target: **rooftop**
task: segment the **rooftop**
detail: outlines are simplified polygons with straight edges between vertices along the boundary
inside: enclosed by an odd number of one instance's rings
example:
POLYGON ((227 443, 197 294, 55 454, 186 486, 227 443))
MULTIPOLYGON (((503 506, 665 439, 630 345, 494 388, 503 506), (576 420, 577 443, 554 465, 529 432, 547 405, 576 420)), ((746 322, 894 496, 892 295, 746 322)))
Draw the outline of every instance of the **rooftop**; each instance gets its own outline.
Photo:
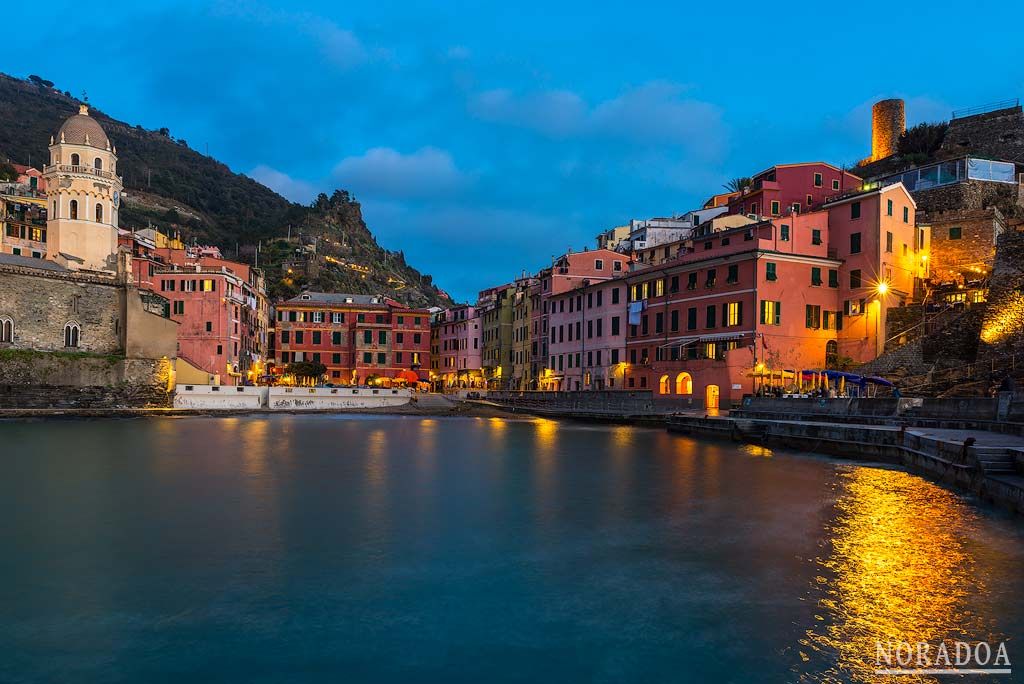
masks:
POLYGON ((0 253, 0 264, 43 270, 62 272, 68 271, 66 268, 53 261, 4 253, 0 253))

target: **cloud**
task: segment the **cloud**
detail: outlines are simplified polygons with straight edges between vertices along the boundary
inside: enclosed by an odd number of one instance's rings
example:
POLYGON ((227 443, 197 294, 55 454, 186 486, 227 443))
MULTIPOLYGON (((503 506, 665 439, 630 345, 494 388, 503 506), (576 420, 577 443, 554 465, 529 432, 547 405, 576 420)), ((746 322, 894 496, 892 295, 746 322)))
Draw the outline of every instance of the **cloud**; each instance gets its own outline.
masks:
POLYGON ((402 199, 425 199, 450 194, 466 186, 472 179, 457 168, 449 152, 433 147, 424 147, 410 154, 403 154, 390 147, 375 147, 360 156, 347 157, 335 166, 332 176, 335 181, 352 190, 358 195, 367 194, 378 197, 402 199))
POLYGON ((305 204, 309 203, 316 195, 317 191, 313 184, 297 179, 266 165, 261 164, 250 171, 247 175, 290 200, 305 204))
POLYGON ((614 98, 590 104, 573 91, 553 90, 517 94, 507 89, 494 89, 472 96, 469 101, 469 112, 482 120, 525 128, 556 138, 596 138, 648 145, 666 144, 683 147, 703 159, 718 158, 725 149, 728 137, 720 109, 712 104, 684 96, 686 88, 682 85, 661 81, 655 81, 627 90, 614 98))

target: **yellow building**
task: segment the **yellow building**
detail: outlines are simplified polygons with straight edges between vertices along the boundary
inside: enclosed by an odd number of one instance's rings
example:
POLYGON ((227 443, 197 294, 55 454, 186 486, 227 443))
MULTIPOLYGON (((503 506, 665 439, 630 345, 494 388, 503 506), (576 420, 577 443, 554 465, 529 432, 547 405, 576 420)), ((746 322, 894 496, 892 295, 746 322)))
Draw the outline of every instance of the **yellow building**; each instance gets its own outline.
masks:
POLYGON ((118 212, 123 181, 116 175, 116 152, 102 128, 88 113, 88 107, 82 104, 79 113, 66 120, 50 143, 50 164, 44 167, 43 174, 48 190, 47 257, 73 270, 116 272, 118 212))

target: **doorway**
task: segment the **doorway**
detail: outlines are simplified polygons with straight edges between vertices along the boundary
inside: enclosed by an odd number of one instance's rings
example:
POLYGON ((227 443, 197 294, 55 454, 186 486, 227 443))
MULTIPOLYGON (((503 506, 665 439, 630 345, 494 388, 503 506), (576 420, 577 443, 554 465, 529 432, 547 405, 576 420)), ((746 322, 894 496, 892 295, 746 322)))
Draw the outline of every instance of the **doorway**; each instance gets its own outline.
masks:
POLYGON ((719 386, 715 385, 707 385, 705 395, 705 409, 719 409, 719 386))

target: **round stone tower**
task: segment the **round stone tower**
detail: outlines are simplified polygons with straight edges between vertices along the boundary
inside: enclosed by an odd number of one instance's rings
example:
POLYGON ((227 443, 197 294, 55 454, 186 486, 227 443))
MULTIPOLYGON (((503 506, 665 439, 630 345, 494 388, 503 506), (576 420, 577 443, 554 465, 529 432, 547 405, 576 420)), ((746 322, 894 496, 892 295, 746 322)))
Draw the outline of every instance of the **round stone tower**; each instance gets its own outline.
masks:
POLYGON ((887 99, 875 103, 872 108, 872 150, 871 161, 882 159, 896 153, 897 143, 902 133, 906 130, 905 105, 903 99, 887 99))

